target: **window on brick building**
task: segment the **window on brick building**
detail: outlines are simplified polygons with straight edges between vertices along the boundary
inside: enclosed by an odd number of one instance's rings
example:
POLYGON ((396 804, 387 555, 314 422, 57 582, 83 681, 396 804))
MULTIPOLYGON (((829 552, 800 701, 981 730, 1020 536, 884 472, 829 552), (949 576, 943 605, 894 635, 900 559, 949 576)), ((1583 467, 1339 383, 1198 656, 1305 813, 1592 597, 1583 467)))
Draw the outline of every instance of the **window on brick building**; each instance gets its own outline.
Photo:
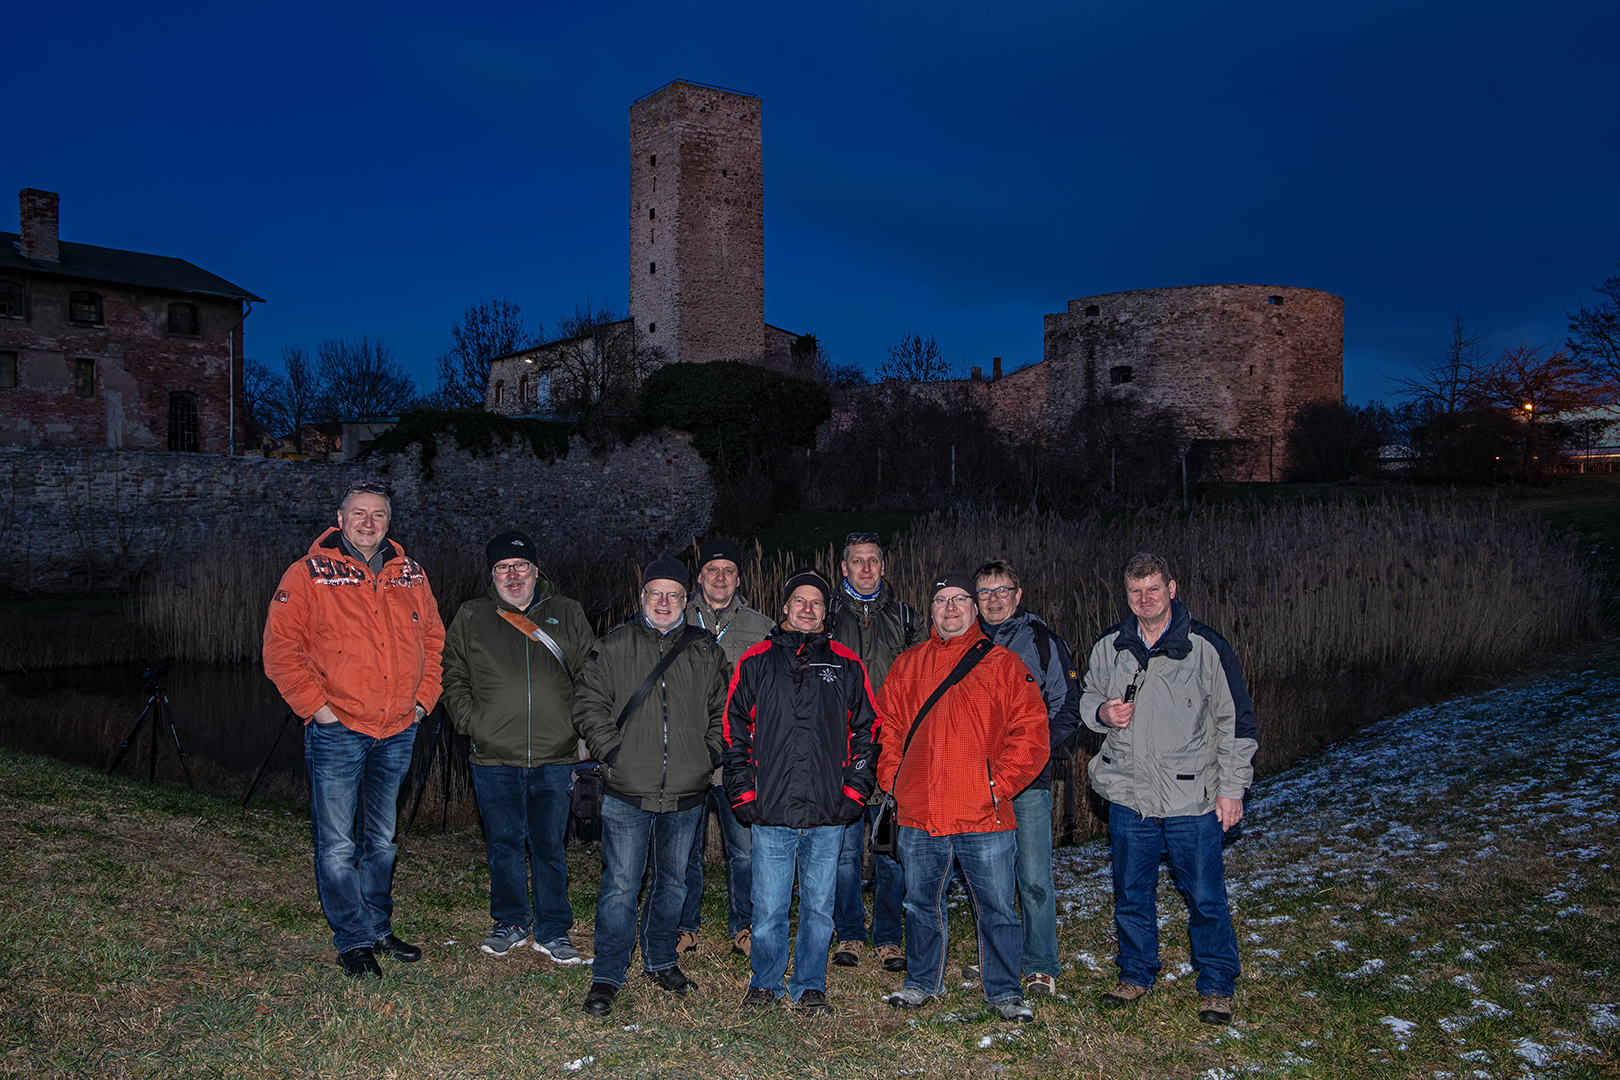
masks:
POLYGON ((519 388, 519 400, 520 404, 525 405, 530 401, 530 384, 527 375, 520 377, 519 388))
POLYGON ((1110 384, 1119 385, 1133 382, 1134 374, 1132 366, 1125 366, 1113 366, 1110 370, 1110 384))
POLYGON ((656 274, 656 262, 649 262, 649 274, 656 274))
POLYGON ((649 220, 656 220, 656 213, 655 208, 649 208, 649 220))
POLYGON ((657 160, 656 155, 650 155, 650 165, 655 168, 657 160))
POLYGON ((91 358, 80 357, 74 359, 74 390, 76 397, 87 398, 94 396, 95 372, 95 361, 91 358))
POLYGON ((1094 317, 1100 315, 1100 309, 1098 305, 1089 305, 1085 310, 1085 316, 1094 317))
POLYGON ((656 333, 656 322, 649 322, 648 331, 650 333, 656 333))
POLYGON ((1283 305, 1285 297, 1278 295, 1272 295, 1267 298, 1268 305, 1275 306, 1283 305))
POLYGON ((504 380, 497 380, 495 384, 494 395, 494 404, 498 407, 504 403, 504 380))
POLYGON ((174 303, 169 305, 169 334, 181 336, 199 336, 199 317, 197 305, 189 303, 174 303))
POLYGON ((16 388, 18 381, 18 354, 14 351, 0 351, 0 388, 16 388))
POLYGON ((69 294, 69 321, 77 324, 100 325, 103 321, 103 308, 101 294, 89 291, 76 291, 69 294))
POLYGON ((169 393, 168 430, 168 449, 172 451, 187 451, 194 452, 199 449, 199 419, 197 396, 192 392, 174 391, 169 393))
POLYGON ((17 318, 25 318, 25 300, 24 291, 21 285, 13 281, 0 280, 0 317, 17 318))

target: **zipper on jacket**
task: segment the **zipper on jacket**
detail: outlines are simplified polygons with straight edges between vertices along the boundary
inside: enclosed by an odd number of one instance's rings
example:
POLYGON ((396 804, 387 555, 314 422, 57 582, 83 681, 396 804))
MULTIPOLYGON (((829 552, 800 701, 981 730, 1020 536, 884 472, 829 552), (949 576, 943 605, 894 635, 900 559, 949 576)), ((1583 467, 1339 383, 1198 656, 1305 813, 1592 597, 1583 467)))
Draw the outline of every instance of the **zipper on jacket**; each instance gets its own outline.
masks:
POLYGON ((527 700, 527 766, 533 768, 532 751, 532 680, 531 643, 525 634, 525 665, 527 700))
POLYGON ((986 760, 987 774, 989 781, 990 796, 997 824, 1000 824, 999 811, 999 801, 995 790, 996 784, 991 766, 991 761, 987 756, 986 760))
MULTIPOLYGON (((667 670, 665 674, 660 676, 660 690, 662 717, 662 755, 661 776, 659 790, 659 805, 661 810, 664 802, 667 785, 668 751, 668 729, 667 670)), ((664 636, 660 638, 660 661, 664 655, 664 636)))

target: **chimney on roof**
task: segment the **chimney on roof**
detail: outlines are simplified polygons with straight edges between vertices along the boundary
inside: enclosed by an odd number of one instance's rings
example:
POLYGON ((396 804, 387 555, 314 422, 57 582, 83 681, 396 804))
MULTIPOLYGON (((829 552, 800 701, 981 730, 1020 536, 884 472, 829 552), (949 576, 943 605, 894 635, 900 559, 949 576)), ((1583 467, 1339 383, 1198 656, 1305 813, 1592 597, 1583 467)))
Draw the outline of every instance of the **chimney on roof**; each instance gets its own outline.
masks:
POLYGON ((58 211, 59 197, 57 193, 28 188, 20 190, 20 251, 26 257, 55 262, 59 261, 59 230, 58 211))
POLYGON ((971 367, 970 381, 977 382, 982 381, 982 367, 978 366, 971 367))
POLYGON ((1002 364, 1002 357, 993 357, 992 377, 992 381, 1001 379, 1003 377, 1002 364))

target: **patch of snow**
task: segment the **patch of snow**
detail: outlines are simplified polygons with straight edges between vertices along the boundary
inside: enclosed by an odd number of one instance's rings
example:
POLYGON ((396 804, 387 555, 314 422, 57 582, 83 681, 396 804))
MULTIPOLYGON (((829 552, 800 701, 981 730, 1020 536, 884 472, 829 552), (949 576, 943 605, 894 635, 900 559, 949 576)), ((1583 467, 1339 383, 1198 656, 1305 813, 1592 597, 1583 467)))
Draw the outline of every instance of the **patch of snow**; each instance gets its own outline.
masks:
POLYGON ((594 1056, 590 1055, 562 1063, 562 1069, 569 1071, 580 1071, 588 1065, 594 1063, 594 1056))
POLYGON ((1550 1065, 1554 1059, 1551 1049, 1526 1037, 1514 1045, 1514 1053, 1536 1067, 1550 1065))
POLYGON ((1355 971, 1338 973, 1338 977, 1343 979, 1364 978, 1382 970, 1385 966, 1385 961, 1378 958, 1373 958, 1366 961, 1355 971))
POLYGON ((1616 1004, 1612 1003, 1588 1005, 1588 1023, 1593 1031, 1603 1034, 1620 1031, 1620 1017, 1616 1013, 1616 1004))
POLYGON ((1471 1003, 1474 1008, 1482 1013, 1485 1017, 1494 1019, 1511 1016, 1512 1012, 1487 1000, 1481 999, 1474 999, 1471 1003))
POLYGON ((1444 1018, 1438 1021, 1440 1028, 1448 1034, 1454 1035, 1478 1020, 1478 1016, 1464 1015, 1444 1018))

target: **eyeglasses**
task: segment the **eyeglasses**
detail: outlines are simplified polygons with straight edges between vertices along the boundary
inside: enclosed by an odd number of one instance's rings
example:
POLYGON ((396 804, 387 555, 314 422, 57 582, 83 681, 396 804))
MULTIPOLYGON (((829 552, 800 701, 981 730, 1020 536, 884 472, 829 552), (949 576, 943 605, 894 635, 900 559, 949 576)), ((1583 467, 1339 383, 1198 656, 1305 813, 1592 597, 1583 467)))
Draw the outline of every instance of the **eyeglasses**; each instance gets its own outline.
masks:
POLYGON ((662 592, 644 588, 642 596, 656 603, 667 601, 677 605, 683 605, 687 594, 683 591, 662 592))
POLYGON ((970 606, 973 602, 973 598, 967 595, 957 596, 951 596, 935 597, 932 601, 933 606, 950 607, 961 607, 970 606))
POLYGON ((1006 600, 1016 591, 1015 587, 1009 586, 997 586, 999 587, 977 589, 977 597, 982 601, 988 600, 993 596, 999 599, 1006 600))
POLYGON ((523 576, 534 565, 526 560, 513 562, 498 564, 492 568, 495 575, 502 576, 523 576))
POLYGON ((363 493, 380 495, 387 498, 388 492, 384 486, 373 482, 354 482, 348 488, 345 495, 359 494, 363 493))
POLYGON ((875 544, 880 544, 880 540, 879 535, 873 532, 853 532, 846 535, 845 545, 864 544, 870 543, 875 544))

